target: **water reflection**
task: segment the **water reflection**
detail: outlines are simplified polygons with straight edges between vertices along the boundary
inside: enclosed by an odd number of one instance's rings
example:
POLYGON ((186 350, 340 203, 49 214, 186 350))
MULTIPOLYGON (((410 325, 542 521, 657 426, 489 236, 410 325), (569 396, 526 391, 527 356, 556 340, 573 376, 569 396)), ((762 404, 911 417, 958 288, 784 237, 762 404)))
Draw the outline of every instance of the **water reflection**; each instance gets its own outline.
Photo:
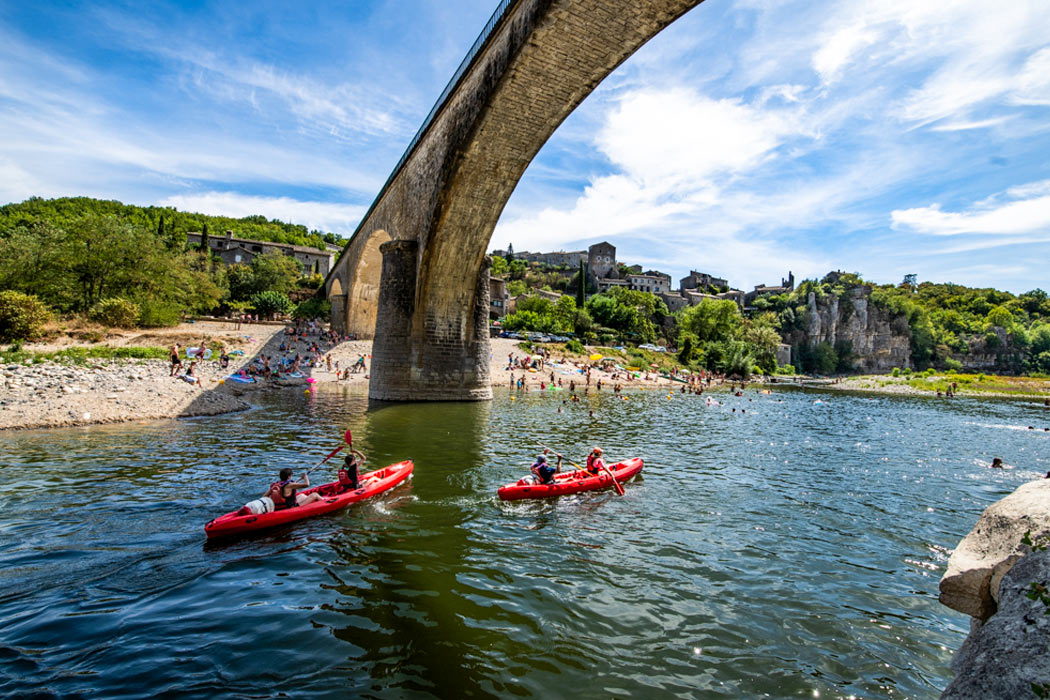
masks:
POLYGON ((280 693, 340 697, 551 696, 849 696, 936 697, 946 681, 948 655, 965 637, 967 620, 936 603, 936 589, 949 552, 986 505, 1050 469, 1050 435, 1025 429, 1048 421, 1041 408, 1020 402, 929 401, 782 391, 727 398, 721 407, 708 407, 697 397, 636 392, 627 402, 594 392, 560 412, 557 394, 514 396, 500 390, 492 403, 369 406, 365 395, 335 387, 307 394, 293 390, 264 397, 261 410, 214 418, 0 436, 0 650, 0 693, 105 696, 168 694, 226 697, 280 693), (409 457, 417 464, 414 479, 374 502, 225 544, 204 544, 203 522, 258 495, 281 467, 308 468, 335 446, 348 427, 373 468, 409 457), (582 494, 538 503, 497 501, 494 489, 521 476, 545 443, 579 461, 594 444, 614 458, 641 455, 647 467, 622 499, 611 492, 582 494), (1016 468, 992 471, 985 466, 998 454, 1016 468))

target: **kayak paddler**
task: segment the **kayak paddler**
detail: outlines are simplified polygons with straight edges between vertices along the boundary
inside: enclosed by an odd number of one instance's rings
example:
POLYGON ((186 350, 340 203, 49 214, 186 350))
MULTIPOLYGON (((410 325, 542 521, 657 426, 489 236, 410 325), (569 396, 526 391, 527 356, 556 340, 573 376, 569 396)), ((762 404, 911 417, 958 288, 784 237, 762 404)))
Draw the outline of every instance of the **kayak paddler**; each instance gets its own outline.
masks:
POLYGON ((602 448, 596 446, 588 455, 586 459, 586 470, 593 475, 597 475, 607 468, 602 458, 603 451, 602 448))
POLYGON ((557 466, 550 465, 546 456, 550 448, 544 448, 543 454, 538 455, 536 460, 529 469, 538 480, 540 484, 550 484, 554 483, 554 474, 561 473, 562 455, 555 453, 557 460, 557 466))
POLYGON ((305 494, 297 494, 295 490, 310 487, 309 477, 307 473, 302 474, 300 481, 294 482, 290 479, 294 470, 287 468, 282 468, 279 473, 279 480, 271 484, 263 496, 268 497, 272 500, 276 509, 282 509, 290 507, 299 507, 307 505, 321 499, 321 495, 317 493, 305 494))
POLYGON ((344 463, 342 467, 338 472, 338 479, 342 492, 356 490, 359 485, 359 467, 367 459, 365 455, 359 451, 351 447, 348 454, 344 457, 344 463))

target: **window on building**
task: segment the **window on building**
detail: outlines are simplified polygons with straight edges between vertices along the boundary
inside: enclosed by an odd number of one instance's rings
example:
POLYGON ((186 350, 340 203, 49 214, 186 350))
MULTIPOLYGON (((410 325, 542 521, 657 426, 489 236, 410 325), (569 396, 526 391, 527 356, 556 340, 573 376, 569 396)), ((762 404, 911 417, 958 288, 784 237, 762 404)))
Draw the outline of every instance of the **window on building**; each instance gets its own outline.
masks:
POLYGON ((242 256, 239 254, 235 254, 234 259, 235 263, 239 263, 242 262, 242 256))

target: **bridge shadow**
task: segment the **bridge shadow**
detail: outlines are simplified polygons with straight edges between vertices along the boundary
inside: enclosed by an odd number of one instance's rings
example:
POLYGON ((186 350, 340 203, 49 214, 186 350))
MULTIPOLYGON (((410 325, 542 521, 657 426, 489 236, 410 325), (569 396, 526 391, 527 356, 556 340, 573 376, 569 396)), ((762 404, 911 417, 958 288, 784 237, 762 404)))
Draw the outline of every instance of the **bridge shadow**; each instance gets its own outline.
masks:
MULTIPOLYGON (((360 385, 367 371, 350 375, 348 379, 337 380, 335 360, 330 371, 323 357, 330 353, 337 358, 340 374, 361 354, 368 354, 368 346, 361 341, 328 342, 323 339, 319 328, 316 332, 307 332, 305 342, 286 332, 293 324, 237 324, 231 321, 225 329, 203 329, 201 336, 207 339, 211 357, 199 362, 196 369, 199 380, 197 387, 186 387, 194 392, 176 414, 180 418, 215 415, 252 408, 252 396, 262 391, 291 390, 310 391, 322 384, 360 385), (289 364, 297 355, 317 358, 311 366, 301 365, 296 373, 291 373, 289 364), (223 344, 230 353, 228 367, 223 370, 219 357, 220 348, 223 344), (265 358, 269 360, 272 375, 266 379, 263 371, 265 358), (315 344, 318 349, 317 353, 310 351, 315 344)), ((171 381, 185 382, 182 377, 194 359, 187 356, 187 347, 180 351, 183 368, 171 381)))

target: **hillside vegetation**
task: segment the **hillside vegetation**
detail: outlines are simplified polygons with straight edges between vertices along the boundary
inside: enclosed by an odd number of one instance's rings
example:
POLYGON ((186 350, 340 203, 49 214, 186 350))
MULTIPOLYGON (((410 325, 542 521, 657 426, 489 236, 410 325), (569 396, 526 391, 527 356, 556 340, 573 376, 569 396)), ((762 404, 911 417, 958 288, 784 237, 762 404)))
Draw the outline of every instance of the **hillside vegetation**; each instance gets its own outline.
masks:
POLYGON ((35 223, 45 222, 58 227, 63 227, 86 216, 115 218, 126 224, 154 231, 160 236, 185 243, 185 233, 200 232, 206 225, 212 236, 221 236, 229 229, 236 237, 312 247, 325 251, 325 242, 341 246, 344 240, 336 234, 307 229, 304 225, 288 223, 258 215, 247 216, 239 219, 179 211, 171 207, 142 207, 109 200, 102 200, 85 197, 71 197, 52 199, 34 197, 22 202, 0 206, 0 238, 6 237, 20 226, 27 227, 35 223))

